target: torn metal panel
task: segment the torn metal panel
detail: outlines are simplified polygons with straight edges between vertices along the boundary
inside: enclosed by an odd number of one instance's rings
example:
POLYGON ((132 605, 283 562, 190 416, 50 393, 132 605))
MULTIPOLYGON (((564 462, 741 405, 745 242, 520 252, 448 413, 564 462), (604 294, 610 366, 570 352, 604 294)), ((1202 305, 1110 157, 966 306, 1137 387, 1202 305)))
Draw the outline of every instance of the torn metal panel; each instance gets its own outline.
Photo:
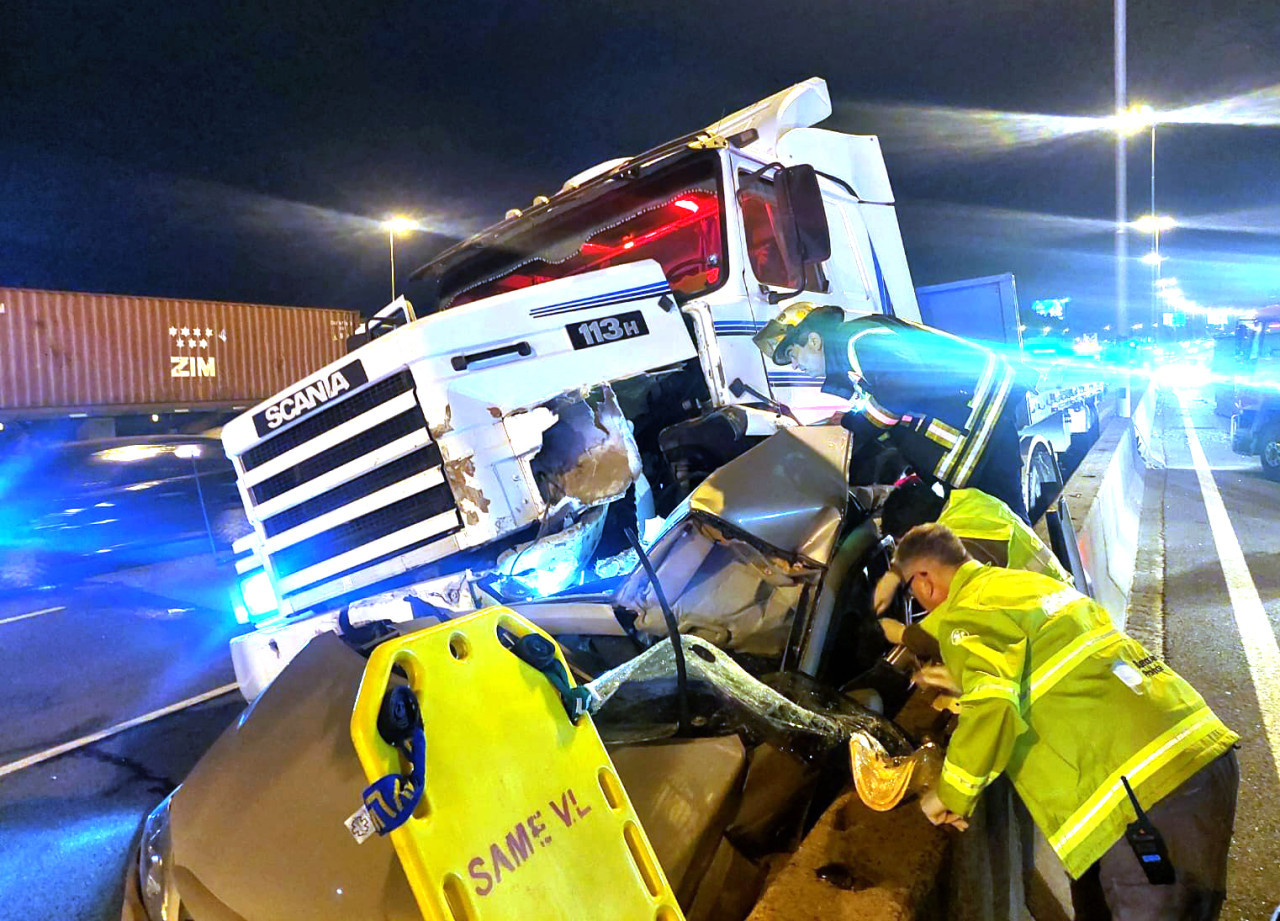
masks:
POLYGON ((847 471, 852 442, 850 432, 838 426, 786 428, 711 474, 689 497, 689 511, 715 517, 788 555, 824 565, 830 560, 849 497, 847 471))
POLYGON ((569 497, 586 506, 597 505, 623 496, 642 472, 640 453, 629 422, 623 414, 612 388, 604 384, 599 402, 588 401, 580 394, 566 395, 549 404, 559 420, 542 434, 542 449, 534 458, 531 465, 544 499, 551 506, 569 497))
POLYGON ((613 579, 633 572, 639 565, 639 557, 635 550, 629 549, 610 557, 596 560, 594 567, 595 578, 599 580, 613 579))
POLYGON ((575 583, 591 561, 603 533, 606 508, 602 506, 580 511, 576 501, 566 498, 547 518, 534 540, 517 546, 499 556, 495 572, 520 582, 531 594, 540 596, 554 594, 575 583))
MULTIPOLYGON (((905 755, 911 751, 911 745, 899 728, 889 721, 851 701, 847 701, 843 713, 823 714, 806 709, 754 678, 725 653, 706 641, 690 636, 681 636, 689 679, 705 681, 722 700, 736 704, 777 730, 815 736, 832 745, 842 744, 853 732, 863 731, 872 735, 891 753, 905 755)), ((676 671, 674 646, 664 641, 585 685, 593 695, 592 712, 598 712, 624 683, 672 679, 676 671)))
MULTIPOLYGON (((735 651, 766 656, 782 655, 807 583, 817 580, 818 570, 794 564, 743 541, 729 538, 708 523, 690 519, 665 533, 649 554, 681 630, 735 651)), ((618 590, 616 601, 637 613, 636 629, 652 636, 667 636, 666 623, 647 574, 638 568, 618 590)))
POLYGON ((479 524, 482 515, 489 513, 490 501, 477 484, 475 460, 471 455, 455 460, 444 462, 444 472, 460 512, 466 524, 472 526, 479 524))
POLYGON ((428 420, 428 430, 433 439, 438 440, 453 431, 452 420, 452 407, 447 401, 444 405, 444 414, 442 419, 438 423, 428 420))
POLYGON ((450 615, 476 611, 477 605, 471 586, 475 576, 470 569, 440 577, 420 582, 353 601, 348 608, 348 621, 354 626, 380 621, 404 622, 419 616, 419 607, 408 599, 413 598, 450 615))

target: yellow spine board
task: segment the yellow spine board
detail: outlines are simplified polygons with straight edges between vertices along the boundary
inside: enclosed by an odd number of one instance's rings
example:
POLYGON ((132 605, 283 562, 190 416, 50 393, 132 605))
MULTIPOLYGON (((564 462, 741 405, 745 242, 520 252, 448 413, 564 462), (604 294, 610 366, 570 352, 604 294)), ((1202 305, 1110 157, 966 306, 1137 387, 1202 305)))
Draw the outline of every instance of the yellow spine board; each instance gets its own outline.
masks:
POLYGON ((572 725, 551 682, 502 645, 495 630, 500 625, 518 636, 542 631, 510 610, 498 606, 381 644, 368 661, 352 716, 351 736, 368 781, 406 770, 397 751, 382 740, 376 729, 379 708, 397 665, 404 670, 421 706, 427 745, 425 794, 413 818, 389 835, 425 919, 443 921, 531 918, 553 921, 684 921, 676 900, 589 716, 572 725))

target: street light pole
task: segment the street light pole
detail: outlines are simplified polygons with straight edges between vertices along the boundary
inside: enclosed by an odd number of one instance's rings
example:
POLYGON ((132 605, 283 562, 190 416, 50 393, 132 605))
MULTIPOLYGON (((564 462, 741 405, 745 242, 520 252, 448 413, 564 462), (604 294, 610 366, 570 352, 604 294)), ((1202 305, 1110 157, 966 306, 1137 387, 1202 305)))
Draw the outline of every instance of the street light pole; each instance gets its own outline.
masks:
MULTIPOLYGON (((1122 131, 1116 131, 1115 160, 1116 175, 1115 262, 1116 330, 1128 331, 1127 302, 1127 221, 1127 182, 1126 157, 1127 139, 1122 131)), ((1126 111, 1127 102, 1126 37, 1126 0, 1114 0, 1114 75, 1115 111, 1117 115, 1126 111)), ((1119 415, 1125 417, 1130 416, 1131 402, 1127 377, 1120 400, 1119 415)))
POLYGON ((396 296, 394 241, 396 234, 416 230, 422 229, 421 225, 413 219, 404 217, 394 217, 382 222, 382 226, 387 230, 390 256, 391 288, 391 300, 395 301, 396 296))
POLYGON ((388 233, 390 257, 391 298, 391 302, 395 300, 396 296, 395 271, 394 238, 395 232, 394 227, 388 225, 388 233))
MULTIPOLYGON (((1157 323, 1158 311, 1157 293, 1159 280, 1162 275, 1160 249, 1160 227, 1158 221, 1153 236, 1153 274, 1151 288, 1151 325, 1153 341, 1157 340, 1160 327, 1157 323)), ((1158 123, 1153 113, 1151 120, 1150 136, 1150 213, 1156 216, 1156 139, 1158 123)))

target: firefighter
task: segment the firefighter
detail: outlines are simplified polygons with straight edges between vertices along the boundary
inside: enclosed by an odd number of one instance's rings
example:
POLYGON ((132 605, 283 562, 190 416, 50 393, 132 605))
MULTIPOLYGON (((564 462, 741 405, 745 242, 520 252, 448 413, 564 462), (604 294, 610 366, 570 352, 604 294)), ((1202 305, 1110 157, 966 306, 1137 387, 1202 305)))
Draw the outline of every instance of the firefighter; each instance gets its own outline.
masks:
POLYGON ((1157 657, 1115 628, 1105 608, 1068 586, 1040 574, 986 566, 972 559, 952 531, 936 522, 911 529, 897 547, 892 566, 929 613, 921 626, 938 641, 944 663, 960 687, 959 714, 938 785, 922 797, 921 807, 932 823, 962 826, 984 788, 1003 772, 1008 775, 1033 818, 1073 879, 1095 877, 1114 919, 1215 919, 1225 896, 1227 854, 1234 820, 1238 770, 1233 748, 1238 737, 1219 720, 1196 691, 1157 657), (1154 837, 1137 827, 1138 814, 1121 778, 1128 783, 1154 837))
POLYGON ((848 320, 839 306, 790 305, 753 337, 758 347, 778 365, 787 365, 824 380, 823 391, 851 399, 860 387, 867 397, 863 409, 842 414, 841 424, 853 434, 855 452, 867 450, 887 433, 916 471, 955 488, 973 486, 1001 500, 1024 520, 1028 517, 1022 490, 1022 470, 1016 414, 1034 380, 1030 371, 981 345, 892 316, 870 315, 848 320))
MULTIPOLYGON (((916 475, 902 479, 888 495, 881 510, 881 532, 899 541, 914 526, 935 521, 948 527, 960 540, 971 557, 992 565, 1040 573, 1070 586, 1074 580, 1031 528, 1001 501, 973 488, 952 490, 945 499, 916 475)), ((916 626, 907 626, 890 618, 882 618, 881 625, 890 642, 906 645, 921 661, 935 660, 939 657, 936 643, 916 626)), ((877 582, 873 607, 878 615, 885 611, 901 588, 901 581, 892 569, 877 582)))
MULTIPOLYGON (((1034 531, 1003 502, 977 489, 971 488, 950 490, 945 497, 913 474, 902 479, 888 496, 881 510, 881 532, 899 541, 913 527, 935 521, 948 527, 961 541, 971 557, 991 565, 1037 572, 1069 585, 1074 583, 1072 577, 1034 531)), ((896 575, 890 571, 881 581, 876 593, 876 610, 882 610, 899 586, 896 575)))

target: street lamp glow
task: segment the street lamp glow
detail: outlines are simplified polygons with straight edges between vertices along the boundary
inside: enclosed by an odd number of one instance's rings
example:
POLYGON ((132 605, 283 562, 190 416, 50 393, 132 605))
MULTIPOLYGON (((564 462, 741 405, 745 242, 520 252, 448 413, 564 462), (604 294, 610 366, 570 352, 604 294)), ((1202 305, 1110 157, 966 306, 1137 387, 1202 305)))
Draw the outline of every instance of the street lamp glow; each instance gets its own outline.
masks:
POLYGON ((1132 106, 1128 109, 1117 113, 1111 118, 1111 127, 1118 134, 1128 137, 1147 129, 1157 123, 1158 115, 1150 105, 1142 104, 1132 106))
POLYGON ((1166 258, 1153 251, 1149 251, 1140 258, 1140 261, 1145 264, 1153 266, 1160 265, 1166 258))
POLYGON ((412 231, 421 230, 422 228, 418 221, 411 218, 400 216, 396 216, 382 222, 382 227, 390 233, 397 234, 401 234, 412 231))
POLYGON ((382 222, 381 227, 387 231, 389 244, 390 256, 391 291, 391 300, 395 301, 396 297, 395 266, 395 255, 394 240, 396 235, 424 229, 420 223, 414 219, 402 216, 394 216, 382 222))
POLYGON ((1130 226, 1141 233, 1152 234, 1168 232, 1177 226, 1176 222, 1170 215, 1161 215, 1147 214, 1132 222, 1130 226))

